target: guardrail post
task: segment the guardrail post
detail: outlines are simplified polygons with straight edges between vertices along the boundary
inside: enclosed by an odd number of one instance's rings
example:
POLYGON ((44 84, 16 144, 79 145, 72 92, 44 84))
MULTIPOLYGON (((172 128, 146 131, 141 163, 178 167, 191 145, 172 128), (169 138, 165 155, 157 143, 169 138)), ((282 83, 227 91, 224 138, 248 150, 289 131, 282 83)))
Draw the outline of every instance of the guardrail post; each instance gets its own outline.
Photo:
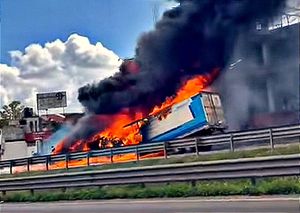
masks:
POLYGON ((30 163, 31 159, 29 158, 27 158, 27 172, 31 171, 30 170, 30 163))
POLYGON ((139 154, 138 145, 136 145, 136 151, 135 149, 136 153, 136 160, 139 161, 139 154))
POLYGON ((110 160, 112 164, 113 162, 113 149, 111 147, 110 152, 110 160))
POLYGON ((197 137, 195 140, 195 151, 197 156, 199 156, 199 152, 198 143, 199 139, 197 137))
POLYGON ((30 193, 32 197, 34 194, 34 189, 30 189, 30 193))
POLYGON ((168 158, 167 145, 168 142, 164 142, 164 158, 167 159, 168 158))
POLYGON ((10 162, 10 174, 13 174, 13 165, 14 163, 12 159, 10 162))
POLYGON ((6 190, 2 191, 2 195, 3 197, 6 196, 6 191, 4 191, 6 190))
POLYGON ((230 134, 230 151, 233 152, 234 152, 234 145, 233 134, 230 134))
POLYGON ((90 165, 90 152, 87 152, 87 167, 91 166, 90 165))
POLYGON ((49 158, 51 157, 47 156, 46 157, 46 169, 48 172, 49 168, 49 163, 50 159, 49 158))
POLYGON ((271 151, 273 151, 274 150, 274 146, 273 135, 271 127, 269 131, 270 143, 271 151))
POLYGON ((249 180, 251 180, 251 183, 254 187, 256 184, 256 179, 257 178, 253 177, 249 180))
POLYGON ((65 168, 68 169, 69 169, 69 164, 68 166, 69 160, 68 152, 65 156, 65 168))

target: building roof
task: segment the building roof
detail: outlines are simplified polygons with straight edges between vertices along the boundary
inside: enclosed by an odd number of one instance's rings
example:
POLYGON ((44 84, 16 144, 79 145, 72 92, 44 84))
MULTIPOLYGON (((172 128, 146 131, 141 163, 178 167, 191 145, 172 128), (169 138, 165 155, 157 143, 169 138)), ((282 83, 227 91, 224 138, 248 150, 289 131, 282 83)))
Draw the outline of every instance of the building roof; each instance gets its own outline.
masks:
POLYGON ((41 115, 40 117, 45 121, 52 121, 58 123, 64 123, 65 119, 65 116, 60 114, 51 114, 47 115, 41 115))

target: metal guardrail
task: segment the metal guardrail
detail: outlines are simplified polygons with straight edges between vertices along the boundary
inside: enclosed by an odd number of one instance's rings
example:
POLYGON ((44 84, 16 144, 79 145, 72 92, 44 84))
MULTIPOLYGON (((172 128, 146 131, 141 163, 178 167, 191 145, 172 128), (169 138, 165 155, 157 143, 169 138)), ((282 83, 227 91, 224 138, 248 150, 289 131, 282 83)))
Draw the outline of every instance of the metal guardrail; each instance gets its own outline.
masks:
POLYGON ((34 176, 0 179, 0 190, 4 196, 7 191, 31 190, 33 194, 33 190, 61 188, 64 189, 72 187, 84 187, 112 185, 137 184, 171 182, 195 181, 206 180, 229 179, 251 178, 252 179, 265 177, 286 176, 300 176, 300 154, 295 155, 289 155, 265 157, 215 161, 189 163, 154 166, 120 169, 66 173, 60 174, 34 176))
POLYGON ((94 162, 96 158, 102 157, 106 158, 106 163, 114 163, 117 157, 128 154, 132 154, 131 161, 138 161, 144 159, 146 154, 155 153, 162 153, 158 156, 162 158, 167 158, 172 155, 178 154, 183 150, 189 150, 189 152, 199 155, 213 151, 213 153, 219 152, 240 150, 263 146, 268 147, 272 150, 278 145, 292 142, 296 142, 300 143, 300 124, 297 125, 277 127, 246 131, 232 132, 216 135, 181 139, 169 141, 144 144, 133 146, 114 148, 96 151, 71 153, 66 154, 41 156, 4 161, 0 161, 0 170, 7 169, 10 174, 14 173, 14 168, 22 166, 26 168, 27 171, 32 171, 34 165, 44 165, 44 169, 47 170, 51 169, 51 166, 59 162, 63 162, 65 168, 69 168, 72 162, 80 160, 87 162, 83 166, 89 166, 102 164, 94 162))

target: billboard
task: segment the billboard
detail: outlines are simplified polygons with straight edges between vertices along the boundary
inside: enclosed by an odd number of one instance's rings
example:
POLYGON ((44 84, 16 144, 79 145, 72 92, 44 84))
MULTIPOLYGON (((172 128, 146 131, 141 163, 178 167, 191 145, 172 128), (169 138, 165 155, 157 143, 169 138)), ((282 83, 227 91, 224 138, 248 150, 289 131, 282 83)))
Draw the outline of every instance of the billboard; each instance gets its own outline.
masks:
POLYGON ((57 108, 66 107, 67 105, 67 99, 66 92, 64 91, 59 91, 61 92, 43 93, 37 94, 37 109, 40 110, 46 110, 52 108, 57 108))

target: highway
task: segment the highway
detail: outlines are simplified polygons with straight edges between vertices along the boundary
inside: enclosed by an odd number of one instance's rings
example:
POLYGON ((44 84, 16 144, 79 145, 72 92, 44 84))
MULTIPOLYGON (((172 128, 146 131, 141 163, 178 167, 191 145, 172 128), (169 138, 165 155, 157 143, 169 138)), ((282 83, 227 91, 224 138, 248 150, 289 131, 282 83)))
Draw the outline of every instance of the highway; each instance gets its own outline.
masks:
POLYGON ((122 200, 100 201, 83 201, 65 202, 43 203, 6 203, 0 204, 0 213, 70 213, 98 213, 102 212, 109 213, 157 213, 161 212, 166 213, 199 213, 203 212, 208 213, 282 213, 300 213, 299 198, 261 198, 217 199, 206 200, 202 199, 188 199, 162 199, 140 200, 122 200))

